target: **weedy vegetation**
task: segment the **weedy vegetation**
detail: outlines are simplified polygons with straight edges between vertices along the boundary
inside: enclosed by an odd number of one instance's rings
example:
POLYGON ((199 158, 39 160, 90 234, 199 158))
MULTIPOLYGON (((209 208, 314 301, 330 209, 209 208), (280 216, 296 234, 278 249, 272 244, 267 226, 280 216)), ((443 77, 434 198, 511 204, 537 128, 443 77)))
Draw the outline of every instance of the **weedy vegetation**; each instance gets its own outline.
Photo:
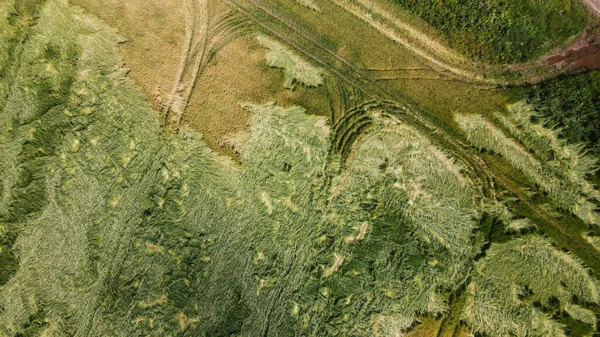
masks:
POLYGON ((590 19, 583 2, 564 0, 538 1, 533 0, 499 1, 485 1, 472 0, 456 2, 444 2, 433 0, 393 0, 399 5, 422 18, 440 32, 446 42, 466 55, 489 63, 506 64, 522 62, 534 59, 571 40, 583 31, 590 19))
MULTIPOLYGON (((464 163, 397 112, 386 111, 389 105, 341 117, 335 122, 310 114, 303 107, 254 102, 240 104, 251 114, 250 128, 229 140, 238 160, 216 155, 194 130, 171 131, 123 70, 117 45, 124 40, 110 27, 64 0, 2 2, 0 9, 0 280, 0 336, 291 336, 295 335, 330 336, 401 335, 412 329, 424 315, 432 320, 455 316, 457 329, 493 336, 561 336, 567 333, 561 318, 580 322, 588 333, 596 328, 595 308, 599 300, 597 282, 579 260, 539 234, 531 220, 513 215, 502 201, 488 202, 464 163), (491 242, 485 222, 502 221, 503 242, 491 242)), ((576 160, 588 165, 579 147, 566 145, 554 132, 526 122, 528 110, 517 110, 506 126, 524 143, 551 144, 552 167, 539 159, 547 148, 529 151, 480 116, 457 116, 458 122, 474 145, 503 155, 565 208, 594 223, 596 214, 586 199, 583 169, 568 164, 576 160), (580 211, 588 206, 588 218, 580 211)), ((281 43, 262 35, 258 41, 268 49, 267 65, 284 69, 287 87, 323 85, 326 72, 300 59, 281 43)))
POLYGON ((589 272, 576 257, 555 248, 549 240, 537 235, 529 235, 501 244, 492 244, 485 257, 476 264, 476 272, 467 290, 467 299, 462 318, 468 321, 474 332, 484 333, 489 336, 566 336, 562 325, 552 318, 556 313, 565 311, 573 317, 586 323, 595 330, 595 314, 587 309, 578 306, 572 301, 580 301, 584 303, 599 303, 598 283, 590 276, 589 272), (533 303, 538 303, 534 308, 533 303))
POLYGON ((585 145, 568 142, 564 138, 560 138, 561 129, 546 127, 550 123, 533 110, 531 106, 523 102, 508 105, 508 109, 511 114, 510 118, 497 114, 496 116, 515 138, 519 140, 528 150, 532 152, 543 162, 553 170, 555 174, 579 186, 581 193, 592 199, 600 201, 600 193, 589 179, 598 169, 598 161, 596 157, 585 150, 585 145))
POLYGON ((575 143, 581 143, 586 145, 586 149, 596 155, 600 155, 600 72, 595 71, 568 77, 562 77, 547 81, 528 88, 520 90, 519 95, 527 100, 542 120, 549 125, 559 127, 561 136, 575 143))

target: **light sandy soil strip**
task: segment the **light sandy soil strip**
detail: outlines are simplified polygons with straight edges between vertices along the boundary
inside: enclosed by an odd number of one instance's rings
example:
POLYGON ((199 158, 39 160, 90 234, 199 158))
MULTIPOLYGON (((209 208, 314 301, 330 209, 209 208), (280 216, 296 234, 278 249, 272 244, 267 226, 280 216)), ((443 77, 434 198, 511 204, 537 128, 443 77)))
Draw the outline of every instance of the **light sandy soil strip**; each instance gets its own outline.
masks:
POLYGON ((186 16, 186 37, 181 61, 168 102, 165 108, 165 117, 167 125, 178 126, 190 96, 195 80, 196 71, 194 69, 190 75, 188 70, 195 65, 198 66, 202 56, 198 57, 198 49, 204 49, 208 28, 209 11, 208 10, 208 0, 185 0, 186 16))
POLYGON ((448 72, 465 79, 478 82, 488 82, 481 75, 466 69, 465 65, 469 62, 444 46, 429 38, 418 30, 405 23, 400 22, 389 13, 384 10, 371 1, 365 0, 332 0, 332 2, 357 17, 366 22, 382 34, 392 40, 398 43, 439 69, 448 72), (461 67, 451 63, 462 63, 461 67))
POLYGON ((583 0, 583 1, 586 5, 596 16, 600 16, 600 0, 583 0))

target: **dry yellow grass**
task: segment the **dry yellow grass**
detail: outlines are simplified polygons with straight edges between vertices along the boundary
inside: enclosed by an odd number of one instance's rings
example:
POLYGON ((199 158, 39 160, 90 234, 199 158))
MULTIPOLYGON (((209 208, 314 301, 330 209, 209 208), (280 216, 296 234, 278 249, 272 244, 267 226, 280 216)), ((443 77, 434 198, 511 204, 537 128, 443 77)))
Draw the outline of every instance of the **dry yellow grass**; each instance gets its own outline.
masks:
MULTIPOLYGON (((282 88, 283 74, 279 69, 266 69, 264 62, 266 50, 259 45, 253 35, 235 39, 216 54, 212 61, 199 76, 185 112, 184 122, 187 126, 200 131, 211 148, 219 152, 229 153, 222 145, 231 135, 246 129, 248 125, 249 113, 238 106, 242 102, 254 102, 261 103, 271 100, 275 100, 284 105, 300 104, 306 107, 310 113, 326 115, 329 111, 325 88, 308 89, 299 87, 293 92, 282 88)), ((127 41, 119 46, 126 68, 130 69, 129 75, 137 84, 157 109, 163 110, 169 102, 169 98, 185 50, 186 30, 185 22, 186 10, 185 1, 139 0, 70 0, 72 4, 80 6, 88 13, 95 15, 117 29, 127 41)), ((211 24, 231 8, 220 2, 210 2, 211 24)))
POLYGON ((121 52, 126 68, 130 70, 129 76, 134 80, 153 104, 155 108, 162 108, 166 101, 179 65, 185 37, 184 1, 142 0, 69 0, 72 4, 80 6, 87 12, 97 16, 112 27, 118 29, 120 35, 128 40, 120 46, 121 52))
POLYGON ((267 49, 261 46, 253 35, 247 35, 236 39, 218 51, 213 60, 208 65, 201 76, 193 93, 186 114, 184 122, 190 127, 201 132, 210 147, 215 150, 222 153, 228 153, 228 149, 224 147, 224 142, 230 139, 235 134, 248 128, 250 115, 248 111, 240 107, 240 103, 246 102, 261 103, 276 100, 279 105, 286 106, 297 104, 307 107, 308 113, 324 115, 329 112, 326 96, 326 87, 310 88, 299 86, 293 91, 288 90, 283 87, 284 77, 282 70, 265 67, 265 56, 267 49))

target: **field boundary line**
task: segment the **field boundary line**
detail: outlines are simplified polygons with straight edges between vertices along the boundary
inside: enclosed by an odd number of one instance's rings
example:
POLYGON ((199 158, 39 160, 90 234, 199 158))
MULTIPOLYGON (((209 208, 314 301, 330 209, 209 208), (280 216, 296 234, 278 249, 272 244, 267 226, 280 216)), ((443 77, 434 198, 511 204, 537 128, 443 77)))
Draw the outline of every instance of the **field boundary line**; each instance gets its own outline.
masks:
MULTIPOLYGON (((400 24, 388 13, 384 12, 375 5, 370 2, 362 0, 357 0, 358 4, 351 0, 330 0, 335 4, 368 24, 386 37, 401 45, 416 55, 436 66, 455 75, 475 82, 492 83, 493 82, 476 73, 454 66, 435 57, 430 53, 416 46, 415 44, 400 36, 397 31, 399 29, 404 31, 417 40, 422 42, 423 38, 422 33, 418 32, 413 28, 405 24, 400 24), (388 22, 384 22, 375 19, 373 14, 381 17, 388 22)), ((451 55, 451 53, 444 47, 442 47, 443 54, 451 55)), ((459 60, 458 56, 452 54, 452 58, 459 60)), ((430 43, 422 43, 427 46, 430 43)))

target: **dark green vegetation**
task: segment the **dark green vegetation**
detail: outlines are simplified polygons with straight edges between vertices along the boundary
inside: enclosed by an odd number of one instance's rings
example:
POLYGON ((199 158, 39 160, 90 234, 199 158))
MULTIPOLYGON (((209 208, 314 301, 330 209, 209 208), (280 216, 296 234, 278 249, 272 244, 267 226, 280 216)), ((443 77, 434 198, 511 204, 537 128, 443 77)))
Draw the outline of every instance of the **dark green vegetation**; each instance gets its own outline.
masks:
POLYGON ((534 108, 549 125, 554 125, 562 129, 561 135, 573 142, 585 144, 588 150, 595 154, 600 156, 600 72, 595 71, 570 77, 562 77, 536 85, 526 90, 520 95, 525 95, 534 108))
MULTIPOLYGON (((215 155, 194 131, 173 132, 160 123, 161 118, 126 76, 117 52, 118 34, 104 24, 59 0, 17 2, 0 4, 1 37, 0 122, 0 336, 389 336, 397 336, 412 328, 422 316, 439 319, 451 316, 451 324, 488 336, 566 336, 568 328, 588 335, 595 330, 600 287, 579 258, 567 253, 536 229, 538 218, 526 219, 507 207, 511 197, 492 190, 471 166, 477 151, 451 153, 441 149, 443 131, 426 133, 415 112, 397 103, 366 104, 333 120, 307 114, 304 107, 243 103, 252 116, 249 130, 231 141, 240 163, 215 155)), ((539 188, 557 200, 557 186, 567 186, 578 203, 561 200, 545 214, 573 214, 596 221, 592 202, 577 197, 598 195, 585 178, 587 157, 557 139, 554 132, 523 121, 515 111, 506 124, 502 136, 468 138, 474 147, 498 152, 508 158, 539 188), (552 144, 552 153, 536 148, 535 144, 552 144), (540 132, 529 138, 523 136, 531 127, 540 132), (553 166, 537 159, 553 155, 553 166), (576 157, 583 165, 564 165, 576 157)), ((286 48, 285 59, 293 64, 295 79, 309 64, 286 48)), ((335 67, 324 69, 326 82, 335 67)), ((356 89, 352 99, 363 100, 356 89)))
POLYGON ((500 64, 508 64, 532 60, 573 38, 581 32, 589 20, 585 7, 580 1, 564 0, 514 0, 510 1, 494 0, 392 0, 411 12, 421 17, 440 32, 449 45, 459 50, 466 55, 489 63, 500 64))

